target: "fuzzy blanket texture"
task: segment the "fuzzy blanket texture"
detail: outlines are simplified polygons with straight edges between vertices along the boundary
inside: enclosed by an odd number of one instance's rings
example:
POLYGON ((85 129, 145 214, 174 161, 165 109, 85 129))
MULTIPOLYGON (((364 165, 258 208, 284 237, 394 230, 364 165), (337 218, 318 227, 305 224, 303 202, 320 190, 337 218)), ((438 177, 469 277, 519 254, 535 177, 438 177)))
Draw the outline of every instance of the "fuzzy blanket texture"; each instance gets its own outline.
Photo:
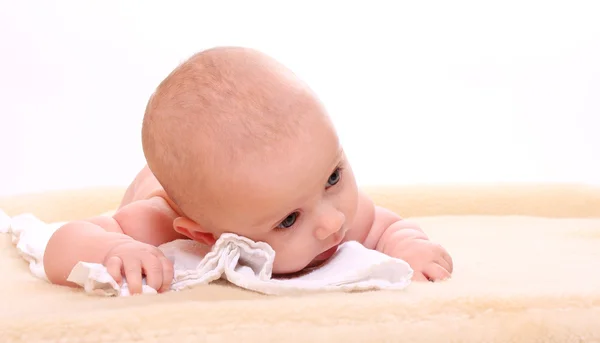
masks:
MULTIPOLYGON (((245 290, 223 282, 196 287, 189 290, 157 295, 106 298, 87 295, 81 290, 51 285, 33 276, 6 234, 0 235, 0 342, 138 342, 519 342, 600 342, 600 188, 586 185, 495 185, 415 186, 376 187, 367 189, 377 203, 395 210, 406 218, 417 221, 430 236, 446 246, 454 258, 455 271, 452 279, 439 283, 414 283, 401 291, 333 292, 287 296, 268 296, 245 290)), ((77 219, 110 211, 118 206, 123 189, 102 188, 15 196, 0 200, 0 208, 12 216, 28 212, 47 222, 77 219)))

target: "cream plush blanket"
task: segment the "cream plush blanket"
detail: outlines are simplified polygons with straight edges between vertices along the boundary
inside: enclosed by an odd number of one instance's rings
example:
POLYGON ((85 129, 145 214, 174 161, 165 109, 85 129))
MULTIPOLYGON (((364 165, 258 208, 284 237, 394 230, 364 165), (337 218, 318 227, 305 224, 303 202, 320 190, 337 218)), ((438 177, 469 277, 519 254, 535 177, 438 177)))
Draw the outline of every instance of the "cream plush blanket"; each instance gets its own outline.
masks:
MULTIPOLYGON (((187 291, 159 295, 109 298, 88 296, 81 291, 50 285, 32 276, 25 261, 16 252, 8 235, 0 235, 0 342, 73 342, 96 341, 127 342, 137 341, 202 342, 480 342, 600 342, 600 188, 570 185, 476 185, 472 186, 437 186, 385 187, 368 189, 375 201, 419 222, 432 238, 444 244, 454 256, 455 272, 451 280, 441 283, 413 283, 406 290, 353 293, 330 293, 287 296, 266 296, 221 283, 198 287, 187 291)), ((0 200, 0 208, 12 216, 28 211, 47 222, 75 219, 110 211, 118 205, 123 189, 88 189, 88 190, 17 196, 0 200)))

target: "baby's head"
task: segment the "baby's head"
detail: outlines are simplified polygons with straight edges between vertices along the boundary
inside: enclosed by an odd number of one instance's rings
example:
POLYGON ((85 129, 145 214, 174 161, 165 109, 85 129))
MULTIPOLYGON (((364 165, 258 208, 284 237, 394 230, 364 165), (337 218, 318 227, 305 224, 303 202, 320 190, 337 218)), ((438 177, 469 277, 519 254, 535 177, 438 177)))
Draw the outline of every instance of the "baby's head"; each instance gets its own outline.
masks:
POLYGON ((329 258, 344 236, 355 215, 357 204, 357 188, 352 170, 343 152, 335 130, 321 103, 309 88, 285 67, 262 53, 247 48, 225 47, 207 50, 193 56, 178 67, 160 84, 148 103, 142 130, 143 149, 149 166, 182 216, 174 222, 175 230, 195 240, 211 244, 223 233, 230 232, 270 244, 276 252, 274 273, 279 274, 296 272, 308 266, 316 265, 329 258))

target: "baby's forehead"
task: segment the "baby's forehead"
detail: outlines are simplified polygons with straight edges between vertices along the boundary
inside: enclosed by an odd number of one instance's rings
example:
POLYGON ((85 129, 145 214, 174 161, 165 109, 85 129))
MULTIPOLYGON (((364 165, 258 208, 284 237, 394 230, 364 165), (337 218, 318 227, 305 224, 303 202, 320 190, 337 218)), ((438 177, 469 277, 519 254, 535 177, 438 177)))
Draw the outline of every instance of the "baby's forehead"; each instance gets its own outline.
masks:
POLYGON ((289 204, 302 202, 302 197, 309 196, 311 192, 320 193, 329 177, 343 158, 343 153, 337 141, 331 137, 322 137, 313 144, 306 144, 301 141, 297 141, 295 146, 272 153, 267 152, 255 158, 242 158, 238 161, 232 161, 218 169, 214 169, 210 187, 220 198, 218 202, 241 208, 246 207, 248 203, 261 203, 266 207, 279 207, 289 204))

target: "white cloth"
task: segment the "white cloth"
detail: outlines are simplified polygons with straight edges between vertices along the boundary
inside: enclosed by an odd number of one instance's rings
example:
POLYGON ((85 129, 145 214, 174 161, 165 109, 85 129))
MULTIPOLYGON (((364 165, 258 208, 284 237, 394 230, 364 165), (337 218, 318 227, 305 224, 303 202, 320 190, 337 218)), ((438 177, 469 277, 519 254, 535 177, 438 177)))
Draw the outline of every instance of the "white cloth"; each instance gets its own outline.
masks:
MULTIPOLYGON (((272 267, 276 252, 265 242, 255 242, 243 237, 232 234, 223 234, 211 249, 192 240, 177 240, 163 245, 159 247, 174 264, 174 279, 171 285, 171 290, 176 291, 197 285, 207 284, 218 279, 224 279, 233 284, 243 288, 265 294, 280 295, 297 292, 318 291, 358 291, 384 289, 403 289, 410 284, 413 271, 406 262, 366 248, 357 242, 347 242, 341 245, 329 261, 317 268, 287 279, 272 278, 272 267)), ((31 272, 37 277, 47 280, 43 266, 43 258, 45 247, 51 235, 62 223, 47 224, 30 214, 24 214, 10 218, 0 210, 0 232, 12 234, 12 241, 23 258, 29 262, 31 272)), ((101 264, 82 262, 75 266, 67 279, 78 284, 87 292, 110 296, 129 296, 126 281, 119 286, 101 264)), ((155 290, 144 284, 143 294, 154 294, 155 290)))

